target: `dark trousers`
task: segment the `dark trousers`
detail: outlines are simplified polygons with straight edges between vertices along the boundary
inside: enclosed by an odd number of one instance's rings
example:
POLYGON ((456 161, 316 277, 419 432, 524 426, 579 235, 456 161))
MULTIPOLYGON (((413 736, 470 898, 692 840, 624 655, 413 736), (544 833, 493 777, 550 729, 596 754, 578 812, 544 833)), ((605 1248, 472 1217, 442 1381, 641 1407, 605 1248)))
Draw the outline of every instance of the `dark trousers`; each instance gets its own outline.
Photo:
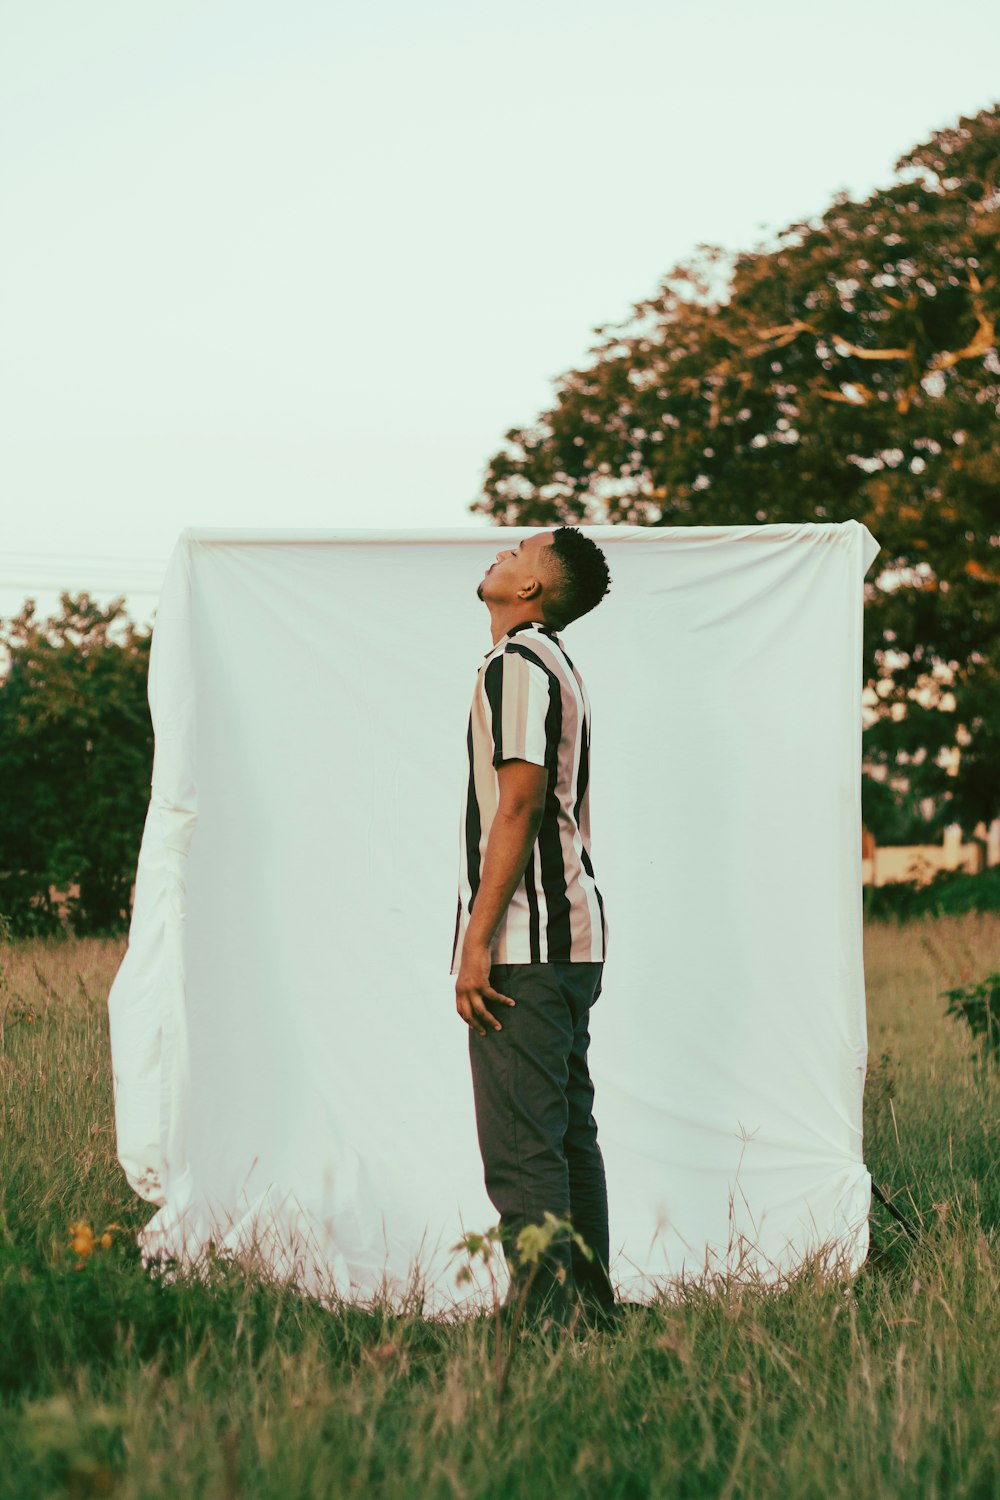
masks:
POLYGON ((470 1027, 469 1046, 477 1126, 487 1192, 500 1217, 504 1246, 515 1296, 530 1268, 519 1260, 514 1243, 523 1226, 542 1223, 546 1211, 569 1220, 594 1254, 589 1262, 575 1244, 554 1245, 534 1278, 528 1301, 529 1313, 549 1309, 561 1317, 566 1315, 575 1289, 587 1303, 609 1306, 615 1300, 608 1274, 609 1236, 605 1171, 592 1109, 594 1092, 587 1061, 590 1010, 602 990, 603 961, 494 964, 490 971, 490 986, 516 1001, 515 1006, 486 1002, 503 1029, 480 1036, 470 1027))

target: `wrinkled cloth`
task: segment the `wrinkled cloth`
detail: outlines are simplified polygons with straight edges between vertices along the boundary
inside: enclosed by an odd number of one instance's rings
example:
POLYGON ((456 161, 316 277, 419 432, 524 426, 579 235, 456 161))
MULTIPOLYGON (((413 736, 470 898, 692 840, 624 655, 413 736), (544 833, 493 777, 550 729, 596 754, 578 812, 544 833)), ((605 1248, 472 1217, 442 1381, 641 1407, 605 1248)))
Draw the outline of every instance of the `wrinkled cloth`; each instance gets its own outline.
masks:
MULTIPOLYGON (((506 1286, 502 1258, 471 1257, 471 1281, 455 1280, 470 1254, 458 1242, 495 1224, 478 1153, 466 1034, 447 967, 454 926, 454 798, 462 777, 470 666, 490 644, 489 614, 475 590, 498 545, 495 529, 182 533, 168 567, 154 627, 149 686, 156 752, 127 953, 108 997, 118 1158, 134 1191, 158 1208, 139 1237, 144 1259, 192 1266, 214 1248, 325 1299, 416 1298, 426 1311, 461 1311, 506 1286)), ((867 1051, 862 943, 861 828, 862 581, 879 548, 864 526, 853 522, 745 527, 581 527, 606 553, 613 583, 604 602, 562 632, 570 656, 582 662, 593 711, 592 850, 616 929, 589 1046, 609 1195, 611 1273, 621 1295, 644 1300, 679 1276, 786 1276, 811 1256, 855 1270, 866 1256, 870 1180, 862 1158, 862 1094, 867 1051)), ((505 528, 515 543, 532 528, 505 528)))

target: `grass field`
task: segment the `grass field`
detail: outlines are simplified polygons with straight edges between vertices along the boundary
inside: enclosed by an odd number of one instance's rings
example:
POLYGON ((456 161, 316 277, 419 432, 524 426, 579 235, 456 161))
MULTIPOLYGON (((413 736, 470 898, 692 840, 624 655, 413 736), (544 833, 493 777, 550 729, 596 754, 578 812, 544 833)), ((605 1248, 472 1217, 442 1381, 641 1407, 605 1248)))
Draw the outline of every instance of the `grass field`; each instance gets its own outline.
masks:
POLYGON ((289 1291, 261 1285, 220 1264, 208 1285, 189 1280, 167 1285, 142 1273, 131 1237, 154 1210, 132 1194, 116 1161, 106 1000, 124 945, 94 941, 20 945, 3 950, 0 1174, 0 1498, 57 1496, 184 1497, 641 1497, 996 1497, 1000 1492, 1000 1097, 997 1065, 980 1060, 961 1021, 945 1017, 941 991, 1000 970, 1000 915, 971 915, 865 929, 870 1051, 864 1155, 871 1172, 920 1230, 915 1241, 873 1204, 871 1255, 851 1286, 805 1274, 787 1291, 681 1289, 653 1311, 631 1314, 622 1330, 549 1344, 533 1336, 518 1341, 503 1402, 496 1402, 491 1324, 483 1318, 454 1327, 350 1307, 334 1315, 289 1291), (69 1223, 125 1226, 86 1258, 69 1249, 69 1223))

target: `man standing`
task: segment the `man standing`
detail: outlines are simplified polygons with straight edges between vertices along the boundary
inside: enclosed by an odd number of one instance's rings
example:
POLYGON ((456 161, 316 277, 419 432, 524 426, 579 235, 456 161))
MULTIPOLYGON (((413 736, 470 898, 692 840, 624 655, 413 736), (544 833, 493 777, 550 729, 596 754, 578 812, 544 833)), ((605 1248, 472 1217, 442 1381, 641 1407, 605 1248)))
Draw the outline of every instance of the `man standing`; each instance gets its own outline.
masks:
POLYGON ((608 1274, 609 1240, 606 1181, 592 1108, 594 1092, 587 1064, 590 1008, 600 993, 609 930, 591 859, 589 811, 590 704, 583 681, 556 632, 597 606, 609 589, 610 577, 603 552, 576 528, 560 527, 500 551, 476 590, 490 612, 494 644, 478 674, 467 730, 468 782, 461 818, 459 895, 451 969, 456 974, 456 1009, 467 1025, 478 1135, 488 1195, 498 1212, 515 1297, 529 1268, 519 1264, 514 1240, 524 1225, 542 1223, 546 1211, 570 1220, 593 1253, 591 1262, 566 1242, 554 1246, 532 1284, 528 1312, 565 1321, 575 1288, 591 1321, 611 1321, 615 1302, 608 1274))

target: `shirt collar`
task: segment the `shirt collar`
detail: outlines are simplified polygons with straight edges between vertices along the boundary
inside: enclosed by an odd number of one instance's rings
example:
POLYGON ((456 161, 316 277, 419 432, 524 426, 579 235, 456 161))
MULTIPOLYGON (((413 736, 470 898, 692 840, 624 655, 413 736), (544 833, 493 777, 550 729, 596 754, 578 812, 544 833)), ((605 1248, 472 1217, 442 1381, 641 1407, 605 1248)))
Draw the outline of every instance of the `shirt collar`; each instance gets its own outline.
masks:
POLYGON ((493 654, 507 638, 521 631, 531 628, 537 628, 554 640, 558 645, 562 644, 557 633, 541 621, 536 620, 520 621, 503 635, 489 651, 484 654, 484 659, 493 654))

